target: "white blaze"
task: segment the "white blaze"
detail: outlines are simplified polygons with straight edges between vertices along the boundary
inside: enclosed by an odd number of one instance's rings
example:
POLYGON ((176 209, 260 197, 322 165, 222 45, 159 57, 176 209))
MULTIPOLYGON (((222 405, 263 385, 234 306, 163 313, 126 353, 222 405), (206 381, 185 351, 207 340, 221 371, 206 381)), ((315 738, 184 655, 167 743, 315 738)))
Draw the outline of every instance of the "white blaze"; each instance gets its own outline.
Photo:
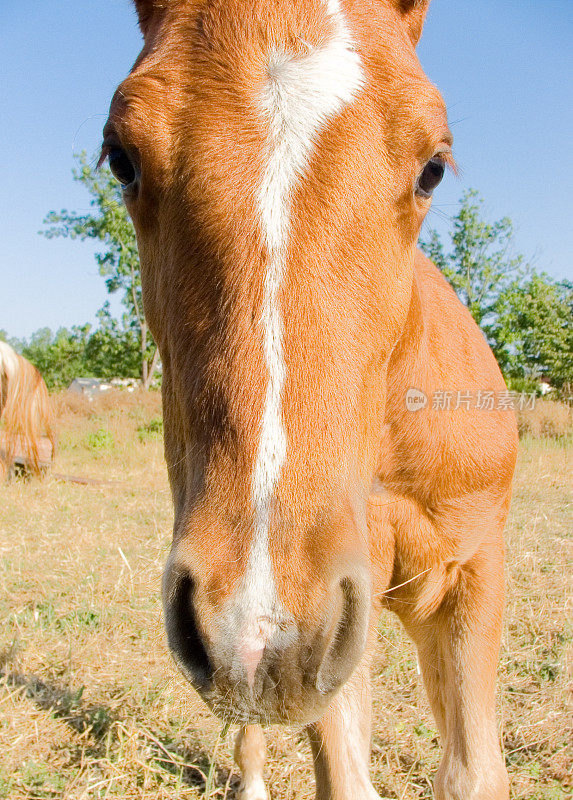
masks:
MULTIPOLYGON (((258 208, 267 256, 261 324, 268 381, 256 461, 252 481, 252 498, 255 511, 255 533, 243 590, 249 619, 272 618, 276 602, 273 572, 269 552, 269 527, 272 500, 286 455, 287 443, 281 408, 281 396, 286 373, 282 340, 283 332, 279 295, 285 270, 289 237, 291 194, 306 168, 318 135, 332 117, 351 101, 364 81, 359 55, 355 52, 338 0, 328 0, 328 12, 334 24, 334 34, 326 46, 320 49, 311 49, 302 56, 275 49, 269 56, 267 83, 260 101, 260 109, 269 126, 265 169, 258 194, 258 208)), ((247 623, 246 636, 254 646, 264 646, 255 623, 252 633, 247 623)))

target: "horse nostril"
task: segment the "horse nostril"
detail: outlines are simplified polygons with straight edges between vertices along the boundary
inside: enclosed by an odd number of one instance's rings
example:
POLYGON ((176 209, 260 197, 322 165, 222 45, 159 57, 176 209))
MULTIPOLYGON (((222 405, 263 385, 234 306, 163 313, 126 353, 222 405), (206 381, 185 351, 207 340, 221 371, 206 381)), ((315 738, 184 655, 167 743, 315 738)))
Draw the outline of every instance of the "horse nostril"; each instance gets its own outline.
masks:
POLYGON ((209 683, 213 673, 212 665, 198 628, 194 607, 193 599, 195 592, 195 583, 189 574, 176 569, 171 569, 166 575, 164 582, 164 607, 165 621, 169 646, 175 656, 179 666, 195 685, 204 686, 209 683))
POLYGON ((343 597, 343 605, 342 612, 329 646, 317 674, 316 687, 321 693, 326 694, 340 687, 347 679, 357 664, 365 648, 367 639, 370 603, 370 587, 368 581, 360 577, 344 577, 339 584, 343 597))

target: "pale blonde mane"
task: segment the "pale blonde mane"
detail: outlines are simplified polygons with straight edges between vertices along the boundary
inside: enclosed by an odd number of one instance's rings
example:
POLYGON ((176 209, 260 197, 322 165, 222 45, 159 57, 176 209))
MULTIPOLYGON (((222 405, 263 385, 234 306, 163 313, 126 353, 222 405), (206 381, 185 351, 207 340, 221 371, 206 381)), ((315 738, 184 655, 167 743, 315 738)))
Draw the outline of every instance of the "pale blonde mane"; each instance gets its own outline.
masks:
POLYGON ((55 431, 53 411, 46 385, 38 370, 26 359, 18 354, 6 343, 0 341, 0 415, 2 438, 0 446, 0 457, 9 469, 17 450, 23 454, 33 474, 41 476, 40 444, 42 436, 47 436, 52 445, 52 457, 55 450, 55 431))

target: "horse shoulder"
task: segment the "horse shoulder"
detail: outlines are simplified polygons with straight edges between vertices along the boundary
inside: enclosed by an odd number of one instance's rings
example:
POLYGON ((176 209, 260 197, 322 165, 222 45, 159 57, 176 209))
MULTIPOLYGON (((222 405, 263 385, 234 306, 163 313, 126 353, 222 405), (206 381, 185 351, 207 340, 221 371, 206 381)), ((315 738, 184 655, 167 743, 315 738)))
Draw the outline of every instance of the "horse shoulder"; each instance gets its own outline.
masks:
POLYGON ((381 460, 387 473, 380 478, 388 484, 399 486, 404 493, 425 499, 472 493, 481 488, 494 485, 506 490, 510 484, 515 462, 517 439, 515 415, 500 399, 507 391, 503 377, 482 332, 436 266, 419 251, 416 260, 412 299, 406 326, 388 364, 388 389, 385 418, 387 429, 381 460), (425 398, 425 406, 414 411, 407 401, 413 390, 425 398), (493 397, 493 408, 481 407, 485 396, 493 397))

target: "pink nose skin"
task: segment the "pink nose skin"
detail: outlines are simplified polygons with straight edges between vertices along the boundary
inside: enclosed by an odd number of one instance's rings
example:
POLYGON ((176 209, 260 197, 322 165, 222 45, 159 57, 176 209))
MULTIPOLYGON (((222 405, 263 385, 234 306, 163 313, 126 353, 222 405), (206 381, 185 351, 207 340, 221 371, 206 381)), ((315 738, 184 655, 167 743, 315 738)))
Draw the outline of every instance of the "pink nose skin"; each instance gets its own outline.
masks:
POLYGON ((246 624, 243 629, 243 633, 239 647, 239 654, 242 662, 245 667, 249 688, 253 687, 256 670, 263 656, 267 642, 272 635, 275 629, 275 625, 268 620, 263 618, 246 624))
POLYGON ((264 651, 264 645, 263 647, 256 649, 241 648, 241 657, 246 670, 248 684, 251 689, 253 687, 256 670, 262 658, 264 651))

